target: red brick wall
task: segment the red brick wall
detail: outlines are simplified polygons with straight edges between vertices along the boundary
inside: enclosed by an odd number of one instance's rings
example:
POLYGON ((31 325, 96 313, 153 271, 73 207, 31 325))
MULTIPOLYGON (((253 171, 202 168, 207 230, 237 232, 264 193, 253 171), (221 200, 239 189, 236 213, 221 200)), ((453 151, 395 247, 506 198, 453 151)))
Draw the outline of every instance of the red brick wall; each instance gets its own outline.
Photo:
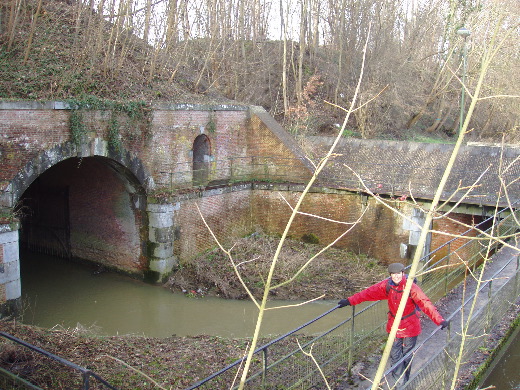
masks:
MULTIPOLYGON (((217 236, 228 245, 232 243, 234 237, 240 237, 254 231, 257 227, 270 235, 282 235, 292 210, 282 198, 295 207, 301 192, 292 191, 277 191, 274 184, 274 190, 244 190, 190 201, 182 202, 175 223, 182 228, 175 241, 176 255, 183 261, 216 246, 193 205, 197 203, 217 236)), ((400 257, 400 244, 408 244, 410 232, 402 229, 403 223, 402 219, 390 210, 369 197, 366 211, 361 221, 336 243, 336 247, 348 249, 356 253, 362 253, 386 263, 408 261, 400 257)), ((360 217, 363 207, 360 195, 352 193, 310 193, 307 196, 300 211, 331 220, 353 223, 360 217)), ((289 237, 300 239, 307 234, 313 234, 320 240, 320 244, 327 245, 353 226, 340 224, 306 215, 297 215, 289 232, 289 237)), ((434 221, 434 229, 455 234, 462 234, 467 228, 446 219, 434 221)), ((432 233, 431 250, 438 248, 453 237, 432 233)), ((452 214, 451 217, 470 226, 476 219, 478 223, 481 218, 463 214, 452 214)), ((457 239, 451 245, 451 251, 455 250, 468 241, 467 239, 457 239)), ((461 256, 468 257, 476 243, 460 251, 461 256)), ((439 258, 447 254, 447 248, 436 253, 435 258, 439 258)), ((475 231, 468 236, 475 236, 475 231)))
MULTIPOLYGON (((124 149, 140 159, 159 184, 164 181, 159 172, 172 167, 181 162, 191 161, 190 151, 196 137, 203 131, 210 139, 212 147, 212 154, 216 160, 224 160, 232 156, 247 156, 247 122, 248 112, 244 110, 230 111, 210 111, 202 110, 157 110, 153 112, 150 129, 141 123, 132 123, 124 115, 118 116, 119 128, 124 149), (216 127, 212 132, 207 129, 210 119, 216 127)), ((69 110, 43 109, 39 110, 17 109, 1 109, 0 114, 0 134, 4 135, 0 141, 0 181, 2 190, 17 175, 28 162, 33 160, 41 153, 70 141, 71 137, 69 122, 69 110)), ((86 111, 81 115, 89 139, 100 138, 107 140, 108 129, 110 120, 110 113, 101 111, 86 111)), ((181 165, 177 169, 183 171, 190 170, 191 166, 181 165)))
MULTIPOLYGON (((448 216, 453 220, 445 218, 434 220, 433 226, 433 230, 453 234, 451 235, 446 235, 438 233, 432 233, 431 248, 432 251, 439 248, 433 256, 436 262, 448 254, 448 250, 452 253, 457 251, 458 255, 451 256, 450 262, 460 262, 459 255, 464 260, 470 260, 471 254, 480 249, 479 244, 475 241, 468 244, 469 238, 458 238, 449 244, 442 247, 446 243, 454 238, 453 235, 459 235, 467 231, 470 228, 466 227, 480 222, 483 218, 476 216, 464 214, 453 213, 448 216), (464 226, 456 222, 460 222, 468 226, 464 226), (463 249, 458 249, 464 245, 463 249)), ((473 230, 466 235, 468 237, 474 237, 478 234, 476 230, 473 230)))
POLYGON ((153 115, 152 128, 153 136, 140 153, 140 157, 150 169, 159 185, 167 184, 170 176, 159 173, 168 171, 179 172, 189 172, 192 168, 192 157, 190 153, 192 149, 195 138, 203 132, 209 138, 211 146, 211 154, 219 163, 219 169, 227 168, 226 160, 231 156, 247 156, 246 118, 247 111, 155 111, 153 115), (214 123, 216 127, 215 131, 208 131, 210 121, 214 123))
POLYGON ((70 134, 68 122, 68 112, 51 110, 0 110, 0 134, 2 134, 2 139, 0 139, 0 181, 9 181, 20 171, 23 166, 37 155, 39 151, 51 149, 55 145, 62 143, 70 139, 70 134))
MULTIPOLYGON (((160 173, 172 170, 178 172, 191 170, 191 150, 195 139, 202 131, 209 137, 213 158, 220 162, 234 156, 273 156, 293 159, 297 156, 290 137, 282 132, 274 134, 263 119, 244 110, 219 110, 197 109, 175 110, 158 108, 152 113, 150 128, 130 122, 123 117, 119 117, 123 148, 141 161, 144 168, 152 174, 155 184, 168 185, 170 176, 160 173)), ((144 266, 140 246, 146 238, 142 230, 144 222, 142 213, 134 210, 123 180, 105 165, 94 169, 97 181, 83 187, 77 183, 77 195, 71 205, 71 217, 74 252, 79 256, 91 258, 102 256, 109 262, 118 266, 135 269, 144 266)), ((257 225, 272 234, 281 234, 290 215, 290 210, 277 192, 257 190, 253 191, 239 191, 182 202, 175 216, 175 226, 180 228, 176 233, 175 254, 186 259, 215 245, 202 223, 194 205, 198 204, 219 238, 229 238, 251 233, 257 225)), ((4 189, 22 170, 25 164, 43 152, 70 141, 69 110, 31 110, 1 109, 0 114, 0 133, 4 136, 0 141, 0 189, 4 189)), ((399 260, 399 245, 408 242, 408 232, 402 230, 402 222, 387 209, 369 200, 369 208, 362 222, 338 242, 338 246, 348 248, 389 262, 399 260)), ((361 198, 355 194, 338 194, 310 193, 303 205, 302 211, 341 221, 354 222, 362 210, 361 198)), ((305 234, 313 233, 326 245, 350 227, 306 216, 297 216, 289 235, 299 239, 305 234)), ((84 120, 89 138, 107 139, 110 114, 105 112, 85 112, 84 120)), ((297 160, 292 161, 297 164, 271 173, 283 175, 285 170, 307 176, 309 171, 297 160)), ((296 203, 299 192, 281 191, 292 206, 296 203)), ((433 235, 432 247, 438 246, 447 238, 433 235)), ((457 229, 448 223, 437 221, 436 228, 457 229)))
POLYGON ((101 161, 88 158, 83 160, 80 169, 85 170, 73 176, 68 182, 70 186, 69 198, 70 202, 70 223, 72 254, 77 257, 109 265, 124 270, 136 272, 141 271, 146 267, 141 252, 141 242, 143 238, 140 234, 143 211, 135 208, 130 194, 125 187, 127 180, 121 177, 101 161))
MULTIPOLYGON (((317 215, 323 218, 348 223, 341 224, 305 215, 298 215, 295 219, 289 234, 293 237, 299 239, 304 235, 312 233, 319 238, 321 244, 326 245, 335 240, 349 229, 352 229, 334 245, 337 247, 346 248, 358 253, 363 253, 388 262, 400 260, 399 247, 400 243, 408 241, 407 233, 400 230, 400 223, 390 211, 369 199, 368 209, 361 221, 352 228, 352 224, 362 215, 362 201, 359 195, 345 192, 340 194, 320 193, 309 193, 302 205, 301 212, 317 215)), ((300 194, 300 192, 255 191, 253 204, 255 220, 270 234, 281 234, 290 215, 291 210, 280 196, 284 197, 294 207, 300 194)))
MULTIPOLYGON (((135 193, 129 192, 129 188, 136 187, 136 183, 131 181, 132 177, 126 177, 107 165, 108 159, 101 157, 80 158, 68 159, 57 164, 39 176, 37 183, 30 187, 30 192, 25 195, 27 200, 22 211, 32 210, 29 215, 37 213, 37 223, 33 222, 31 217, 27 218, 28 229, 33 224, 41 229, 51 225, 61 235, 70 230, 70 247, 72 256, 93 261, 131 272, 141 272, 146 266, 141 253, 141 248, 144 211, 135 207, 135 193)), ((38 242, 40 247, 53 246, 52 242, 38 242)), ((65 244, 69 241, 62 235, 61 242, 65 244)))
POLYGON ((174 246, 174 254, 182 261, 188 261, 199 254, 209 249, 216 247, 216 243, 206 227, 197 209, 197 205, 202 215, 215 235, 227 249, 231 246, 234 238, 251 234, 254 230, 251 212, 251 191, 246 190, 225 193, 220 195, 210 196, 182 202, 174 218, 176 228, 174 246))
MULTIPOLYGON (((181 202, 180 208, 175 217, 175 225, 181 230, 176 233, 175 253, 181 261, 188 261, 198 254, 217 246, 202 221, 196 209, 195 204, 199 205, 204 216, 218 238, 228 248, 232 245, 234 237, 240 237, 252 233, 258 228, 270 235, 282 235, 291 212, 281 195, 294 207, 301 192, 260 190, 243 190, 181 202)), ((361 222, 336 243, 336 247, 349 249, 357 253, 364 253, 386 262, 400 261, 399 245, 408 241, 408 233, 400 229, 400 221, 395 219, 394 215, 373 201, 369 201, 369 208, 361 222)), ((360 217, 362 207, 360 195, 345 193, 340 194, 318 193, 309 193, 302 206, 301 212, 316 214, 321 217, 349 223, 353 223, 360 217)), ((299 215, 295 218, 288 236, 299 240, 304 235, 312 233, 319 238, 321 244, 326 245, 333 241, 353 225, 340 224, 304 215, 299 215)))
MULTIPOLYGON (((248 134, 248 142, 249 148, 247 153, 251 156, 269 156, 275 158, 267 160, 259 158, 259 163, 265 164, 271 162, 272 164, 269 168, 269 174, 273 180, 283 180, 285 175, 289 173, 291 178, 296 177, 306 179, 310 178, 310 172, 308 168, 304 166, 298 155, 299 149, 294 140, 273 118, 262 113, 257 112, 251 116, 250 123, 250 130, 248 134)), ((263 165, 260 175, 265 174, 263 165)))

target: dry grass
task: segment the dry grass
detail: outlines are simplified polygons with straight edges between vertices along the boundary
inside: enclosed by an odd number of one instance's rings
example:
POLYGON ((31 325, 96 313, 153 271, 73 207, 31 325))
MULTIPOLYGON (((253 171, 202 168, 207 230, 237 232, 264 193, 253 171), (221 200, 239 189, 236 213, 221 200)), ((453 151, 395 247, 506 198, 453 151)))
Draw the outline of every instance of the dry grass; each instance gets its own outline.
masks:
MULTIPOLYGON (((386 266, 379 264, 376 260, 341 249, 330 249, 316 258, 298 277, 294 282, 272 291, 273 299, 311 299, 323 295, 325 299, 335 299, 343 297, 386 277, 386 266)), ((170 278, 167 284, 173 290, 200 291, 228 298, 245 298, 246 294, 234 272, 231 262, 220 250, 213 249, 186 264, 170 278)), ((279 239, 260 234, 255 234, 249 237, 238 240, 233 246, 232 255, 244 280, 255 295, 260 297, 279 239)), ((306 261, 320 250, 321 246, 288 239, 282 250, 275 273, 274 284, 282 282, 294 275, 306 261)))

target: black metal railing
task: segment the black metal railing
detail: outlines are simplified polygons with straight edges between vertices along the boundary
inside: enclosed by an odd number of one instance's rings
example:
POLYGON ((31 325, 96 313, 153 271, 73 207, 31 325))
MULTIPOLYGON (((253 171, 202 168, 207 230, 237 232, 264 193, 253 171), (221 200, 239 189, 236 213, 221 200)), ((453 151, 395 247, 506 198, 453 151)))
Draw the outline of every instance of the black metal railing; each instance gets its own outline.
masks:
MULTIPOLYGON (((322 379, 316 366, 303 352, 306 348, 312 348, 313 354, 321 369, 329 375, 337 368, 345 366, 347 371, 351 370, 356 359, 372 348, 376 348, 386 337, 383 320, 387 309, 384 303, 374 302, 359 310, 351 306, 351 316, 342 317, 336 325, 314 336, 299 332, 335 313, 338 306, 334 307, 317 317, 256 349, 254 353, 258 357, 253 361, 247 383, 258 388, 281 385, 285 388, 307 388, 311 386, 318 386, 322 379), (301 343, 295 349, 291 336, 296 337, 301 343)), ((438 251, 449 249, 451 244, 460 238, 454 238, 423 257, 423 271, 433 270, 442 265, 450 264, 450 257, 459 256, 465 259, 467 265, 474 267, 485 257, 484 251, 494 247, 496 243, 490 243, 487 249, 483 242, 487 238, 483 233, 478 240, 468 239, 466 243, 439 259, 435 255, 438 251)), ((104 388, 117 389, 104 379, 92 371, 28 343, 4 332, 0 332, 0 336, 14 343, 45 357, 71 371, 79 378, 78 388, 89 390, 92 378, 104 388)), ((480 309, 479 313, 484 312, 486 317, 485 325, 477 318, 474 333, 491 326, 493 317, 495 323, 507 307, 504 303, 513 302, 519 293, 519 259, 517 254, 516 261, 516 278, 510 283, 503 284, 508 288, 500 286, 495 293, 488 295, 495 300, 484 309, 480 309)), ((467 267, 445 267, 438 271, 425 273, 420 283, 423 290, 429 295, 439 297, 446 294, 466 272, 467 267)), ((413 375, 407 386, 411 389, 427 388, 421 383, 428 383, 436 388, 440 388, 439 380, 445 382, 453 365, 446 363, 441 347, 440 353, 432 358, 431 362, 413 375)), ((495 216, 481 223, 476 227, 489 225, 490 220, 496 222, 485 231, 505 236, 516 232, 519 228, 520 210, 504 209, 495 216)), ((229 388, 229 384, 235 381, 236 371, 244 361, 244 357, 185 389, 190 390, 204 388, 229 388)), ((39 389, 27 380, 8 373, 0 376, 0 380, 8 381, 10 388, 30 389, 39 389)), ((478 290, 498 285, 492 282, 500 272, 516 259, 511 259, 478 290)), ((454 349, 460 341, 453 335, 446 339, 445 348, 454 349)), ((447 318, 452 320, 471 300, 470 296, 460 308, 450 314, 447 318)), ((436 334, 438 327, 413 352, 418 350, 436 334)), ((393 368, 386 370, 385 375, 389 375, 393 368)), ((462 237, 475 230, 469 229, 462 237)), ((470 350, 475 348, 472 341, 470 350)))
MULTIPOLYGON (((111 385, 104 379, 94 372, 88 369, 71 362, 61 357, 51 353, 41 348, 35 346, 5 332, 0 332, 0 337, 8 340, 16 345, 26 349, 35 353, 62 367, 61 372, 67 369, 71 371, 71 375, 77 377, 78 389, 87 390, 91 389, 91 380, 93 379, 103 388, 114 390, 118 389, 111 385)), ((5 388, 20 389, 39 389, 39 387, 30 383, 30 379, 25 379, 19 375, 15 375, 7 370, 0 371, 0 382, 5 388)), ((38 367, 27 368, 23 371, 42 370, 39 364, 38 367)), ((21 362, 15 361, 19 366, 21 362)))

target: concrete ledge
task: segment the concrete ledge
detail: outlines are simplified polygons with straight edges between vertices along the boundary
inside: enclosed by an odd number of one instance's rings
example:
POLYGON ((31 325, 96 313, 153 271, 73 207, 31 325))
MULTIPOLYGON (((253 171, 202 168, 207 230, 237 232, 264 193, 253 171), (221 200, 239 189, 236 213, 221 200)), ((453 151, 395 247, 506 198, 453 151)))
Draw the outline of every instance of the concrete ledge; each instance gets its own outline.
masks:
POLYGON ((1 225, 0 227, 0 245, 16 242, 14 243, 18 244, 18 230, 9 230, 13 228, 9 225, 1 225), (6 230, 1 229, 1 228, 5 227, 6 230))
POLYGON ((21 296, 21 281, 22 280, 18 279, 12 281, 5 284, 5 288, 6 300, 9 301, 19 299, 21 296))
POLYGON ((201 104, 179 103, 157 102, 152 105, 153 110, 174 111, 245 111, 249 110, 249 106, 242 105, 226 104, 201 104))
MULTIPOLYGON (((199 104, 181 103, 157 102, 152 104, 152 108, 155 110, 182 111, 247 111, 251 108, 247 105, 227 104, 199 104)), ((0 110, 71 110, 72 108, 66 101, 43 101, 29 100, 9 101, 0 101, 0 110)))
POLYGON ((157 243, 155 248, 153 250, 152 256, 159 259, 167 259, 173 257, 173 242, 168 242, 166 243, 157 243))

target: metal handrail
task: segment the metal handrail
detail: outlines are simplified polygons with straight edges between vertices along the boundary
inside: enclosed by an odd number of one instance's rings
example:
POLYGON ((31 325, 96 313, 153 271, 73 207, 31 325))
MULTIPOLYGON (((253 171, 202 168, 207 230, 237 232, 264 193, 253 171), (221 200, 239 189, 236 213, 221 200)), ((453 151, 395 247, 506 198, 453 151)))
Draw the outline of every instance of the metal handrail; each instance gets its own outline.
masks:
POLYGON ((100 376, 94 372, 88 369, 78 365, 63 358, 33 345, 22 340, 14 336, 4 332, 0 332, 0 336, 5 338, 15 343, 23 346, 51 359, 76 371, 80 371, 83 380, 82 387, 83 390, 88 390, 90 385, 90 379, 91 377, 97 380, 110 389, 114 390, 118 390, 117 388, 111 385, 104 379, 100 376))

